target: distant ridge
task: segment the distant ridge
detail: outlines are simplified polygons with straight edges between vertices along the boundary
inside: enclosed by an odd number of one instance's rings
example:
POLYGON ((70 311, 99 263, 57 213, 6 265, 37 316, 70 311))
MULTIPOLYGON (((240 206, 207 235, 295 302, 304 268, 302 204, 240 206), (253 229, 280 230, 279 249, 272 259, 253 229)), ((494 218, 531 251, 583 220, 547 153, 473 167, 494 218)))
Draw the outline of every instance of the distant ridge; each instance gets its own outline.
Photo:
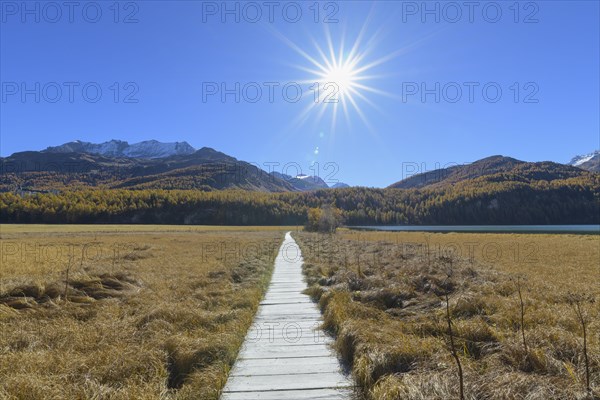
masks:
POLYGON ((326 189, 330 186, 318 176, 299 175, 295 176, 295 177, 277 172, 273 171, 271 175, 277 178, 285 181, 292 185, 296 190, 302 191, 306 191, 322 189, 326 189))
POLYGON ((337 188, 346 188, 351 187, 347 184, 343 183, 336 183, 330 186, 321 177, 314 175, 309 175, 301 174, 294 177, 286 174, 283 174, 275 171, 270 174, 277 178, 285 181, 292 185, 296 190, 301 191, 310 191, 322 189, 337 188))
POLYGON ((331 186, 330 187, 334 189, 348 188, 351 186, 347 184, 342 182, 338 182, 331 186))
POLYGON ((576 167, 548 161, 540 162, 527 162, 504 156, 496 155, 479 160, 472 163, 429 171, 411 176, 392 184, 388 188, 407 189, 442 188, 468 181, 481 184, 485 181, 492 182, 511 182, 531 183, 538 181, 551 181, 561 179, 566 179, 581 176, 586 172, 576 167))

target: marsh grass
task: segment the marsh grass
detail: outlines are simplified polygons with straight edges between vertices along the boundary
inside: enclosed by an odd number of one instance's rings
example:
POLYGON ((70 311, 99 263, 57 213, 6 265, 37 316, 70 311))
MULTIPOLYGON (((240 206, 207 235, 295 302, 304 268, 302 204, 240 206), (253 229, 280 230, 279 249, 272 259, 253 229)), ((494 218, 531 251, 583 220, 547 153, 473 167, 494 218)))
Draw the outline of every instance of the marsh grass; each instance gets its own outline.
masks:
POLYGON ((319 304, 324 314, 324 327, 335 336, 335 347, 342 359, 347 363, 366 398, 379 400, 412 399, 456 399, 462 396, 456 361, 448 346, 448 337, 454 337, 454 347, 463 369, 464 399, 596 399, 600 394, 600 308, 597 303, 586 302, 583 314, 588 339, 584 341, 581 320, 568 296, 571 291, 597 298, 600 293, 598 282, 600 242, 597 236, 555 235, 452 235, 394 234, 342 232, 336 235, 320 235, 305 233, 296 235, 305 259, 305 273, 310 287, 307 291, 319 304), (480 247, 506 250, 491 262, 488 253, 474 252, 468 257, 458 251, 474 244, 480 247), (536 249, 535 257, 518 258, 510 250, 515 242, 536 249), (586 390, 586 370, 589 371, 590 391, 586 390), (451 260, 453 273, 449 278, 446 271, 451 260), (409 252, 403 242, 412 244, 409 252), (423 245, 415 252, 415 244, 423 245))
POLYGON ((2 226, 0 280, 0 399, 217 399, 269 280, 274 257, 283 237, 283 231, 255 229, 220 230, 208 229, 141 231, 136 227, 130 231, 125 225, 110 231, 77 227, 34 228, 32 232, 2 226), (70 258, 69 278, 64 274, 70 258))

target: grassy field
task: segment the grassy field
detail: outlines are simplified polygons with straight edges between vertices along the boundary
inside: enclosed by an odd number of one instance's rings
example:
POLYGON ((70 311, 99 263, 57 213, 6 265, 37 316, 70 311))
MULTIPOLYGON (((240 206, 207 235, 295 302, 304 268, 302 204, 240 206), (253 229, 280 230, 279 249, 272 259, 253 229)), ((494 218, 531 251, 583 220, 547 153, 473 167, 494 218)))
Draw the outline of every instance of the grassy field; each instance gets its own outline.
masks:
POLYGON ((0 235, 3 237, 10 237, 15 234, 27 234, 48 233, 54 235, 65 233, 65 234, 78 233, 130 233, 134 232, 139 233, 172 232, 208 232, 221 231, 236 232, 275 231, 279 232, 294 231, 302 228, 297 226, 222 226, 200 225, 125 225, 103 224, 85 225, 87 224, 67 225, 35 224, 0 224, 0 235))
POLYGON ((106 225, 44 226, 2 225, 0 229, 0 399, 75 399, 79 398, 116 399, 216 399, 254 315, 269 278, 275 254, 283 238, 284 228, 235 228, 152 226, 110 226, 106 225))
POLYGON ((325 327, 336 336, 335 348, 350 366, 354 377, 369 400, 460 398, 459 362, 462 370, 464 397, 470 399, 596 399, 600 394, 600 284, 600 237, 583 235, 432 233, 402 232, 395 233, 342 231, 333 236, 303 233, 296 235, 306 260, 305 269, 311 287, 308 291, 319 303, 324 313, 325 327), (588 363, 585 360, 582 324, 576 311, 578 303, 586 326, 588 363), (587 389, 586 365, 589 369, 590 393, 587 389))
MULTIPOLYGON (((455 354, 462 368, 466 399, 597 399, 600 388, 600 284, 600 237, 582 235, 391 233, 342 230, 333 236, 294 232, 302 248, 311 294, 324 311, 325 327, 336 337, 335 346, 368 400, 459 398, 460 383, 455 354), (573 300, 578 300, 586 326, 589 375, 592 394, 587 392, 582 327, 573 300)), ((111 225, 1 225, 0 238, 0 399, 108 398, 113 399, 217 399, 268 282, 274 257, 286 230, 296 231, 296 227, 117 226, 111 225)))

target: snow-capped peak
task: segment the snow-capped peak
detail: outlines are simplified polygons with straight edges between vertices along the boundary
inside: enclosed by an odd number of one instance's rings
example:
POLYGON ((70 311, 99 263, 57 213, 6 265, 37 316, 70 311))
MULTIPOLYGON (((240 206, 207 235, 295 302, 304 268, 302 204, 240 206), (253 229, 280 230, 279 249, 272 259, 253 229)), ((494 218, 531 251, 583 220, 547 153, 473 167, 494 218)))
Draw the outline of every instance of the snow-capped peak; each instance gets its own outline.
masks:
POLYGON ((49 147, 44 151, 49 152, 57 152, 61 153, 72 152, 82 152, 114 157, 117 156, 135 158, 162 158, 177 155, 193 154, 196 150, 186 142, 180 142, 164 143, 154 140, 143 141, 138 143, 130 144, 128 142, 119 140, 112 140, 98 144, 78 140, 54 147, 49 147))
POLYGON ((600 172, 600 150, 596 150, 595 152, 585 155, 577 156, 572 159, 568 164, 588 171, 595 172, 600 172))
POLYGON ((582 155, 576 156, 568 163, 569 165, 578 166, 579 166, 591 160, 595 157, 600 155, 600 150, 596 150, 595 152, 585 155, 582 155))
POLYGON ((159 158, 168 157, 174 155, 191 154, 196 150, 186 142, 161 143, 155 140, 149 140, 129 145, 123 152, 124 156, 135 158, 159 158))

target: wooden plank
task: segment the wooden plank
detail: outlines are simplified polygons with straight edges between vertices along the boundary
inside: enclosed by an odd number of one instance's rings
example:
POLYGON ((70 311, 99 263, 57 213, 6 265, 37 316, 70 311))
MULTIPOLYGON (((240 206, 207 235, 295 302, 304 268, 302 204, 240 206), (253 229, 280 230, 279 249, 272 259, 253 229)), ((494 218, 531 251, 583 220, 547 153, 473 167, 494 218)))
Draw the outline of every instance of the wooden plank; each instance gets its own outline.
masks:
POLYGON ((261 328, 262 329, 270 327, 274 329, 284 329, 288 327, 299 326, 303 327, 307 326, 320 326, 323 322, 321 318, 317 317, 313 318, 295 318, 284 314, 279 315, 271 315, 267 317, 259 317, 255 318, 253 325, 261 328))
MULTIPOLYGON (((257 345, 247 348, 241 350, 238 356, 241 359, 277 358, 303 358, 330 356, 335 358, 335 354, 331 349, 324 345, 303 345, 293 346, 289 345, 275 345, 261 346, 257 345)), ((306 363, 310 363, 309 359, 306 363)))
POLYGON ((231 371, 229 376, 244 375, 288 375, 294 372, 298 372, 301 367, 303 372, 308 373, 315 373, 337 371, 340 369, 338 361, 334 358, 326 356, 324 357, 315 357, 311 359, 310 365, 307 366, 305 358, 290 358, 268 359, 250 359, 246 360, 242 363, 237 363, 231 371))
POLYGON ((302 306, 308 305, 300 303, 301 304, 287 304, 271 305, 265 306, 257 313, 256 318, 259 319, 269 319, 271 316, 275 319, 280 319, 281 317, 308 316, 312 316, 316 319, 320 319, 321 316, 319 311, 315 309, 302 309, 301 305, 302 306), (293 314, 286 313, 283 307, 288 307, 293 310, 295 310, 293 314))
POLYGON ((296 400, 345 400, 350 398, 352 394, 352 391, 345 389, 316 389, 312 390, 273 391, 245 392, 232 392, 224 393, 221 400, 296 400))
POLYGON ((236 391, 254 391, 277 390, 299 390, 316 389, 333 388, 348 387, 348 382, 340 372, 327 372, 300 374, 294 373, 287 375, 267 375, 245 376, 235 376, 236 387, 236 391))
POLYGON ((304 287, 297 289, 285 288, 275 289, 271 289, 265 294, 265 298, 274 297, 302 297, 310 299, 311 298, 302 292, 305 288, 304 287))
POLYGON ((313 311, 318 313, 317 309, 311 301, 309 304, 301 304, 297 305, 293 304, 283 305, 265 305, 259 310, 264 312, 279 313, 285 313, 289 314, 290 313, 301 312, 305 313, 310 311, 311 312, 313 311))
POLYGON ((287 322, 292 323, 295 321, 304 321, 308 320, 313 321, 319 321, 319 315, 314 313, 308 314, 300 314, 296 315, 280 314, 258 315, 254 321, 269 321, 283 323, 287 322))
POLYGON ((308 338, 315 337, 327 337, 320 328, 321 324, 321 320, 313 320, 295 321, 284 323, 269 320, 262 323, 256 320, 249 330, 246 336, 246 340, 250 342, 260 340, 278 340, 293 339, 299 336, 308 338))
POLYGON ((266 305, 287 304, 293 304, 308 303, 312 302, 308 299, 300 298, 293 299, 295 298, 282 298, 278 299, 274 298, 269 298, 271 299, 266 299, 261 302, 260 305, 266 305))
POLYGON ((324 344, 328 345, 332 343, 332 339, 325 335, 318 329, 311 327, 306 328, 294 327, 294 329, 286 329, 282 330, 270 329, 254 329, 247 334, 245 345, 248 345, 261 342, 263 343, 278 344, 280 345, 285 344, 296 345, 303 344, 307 345, 312 344, 324 344))

